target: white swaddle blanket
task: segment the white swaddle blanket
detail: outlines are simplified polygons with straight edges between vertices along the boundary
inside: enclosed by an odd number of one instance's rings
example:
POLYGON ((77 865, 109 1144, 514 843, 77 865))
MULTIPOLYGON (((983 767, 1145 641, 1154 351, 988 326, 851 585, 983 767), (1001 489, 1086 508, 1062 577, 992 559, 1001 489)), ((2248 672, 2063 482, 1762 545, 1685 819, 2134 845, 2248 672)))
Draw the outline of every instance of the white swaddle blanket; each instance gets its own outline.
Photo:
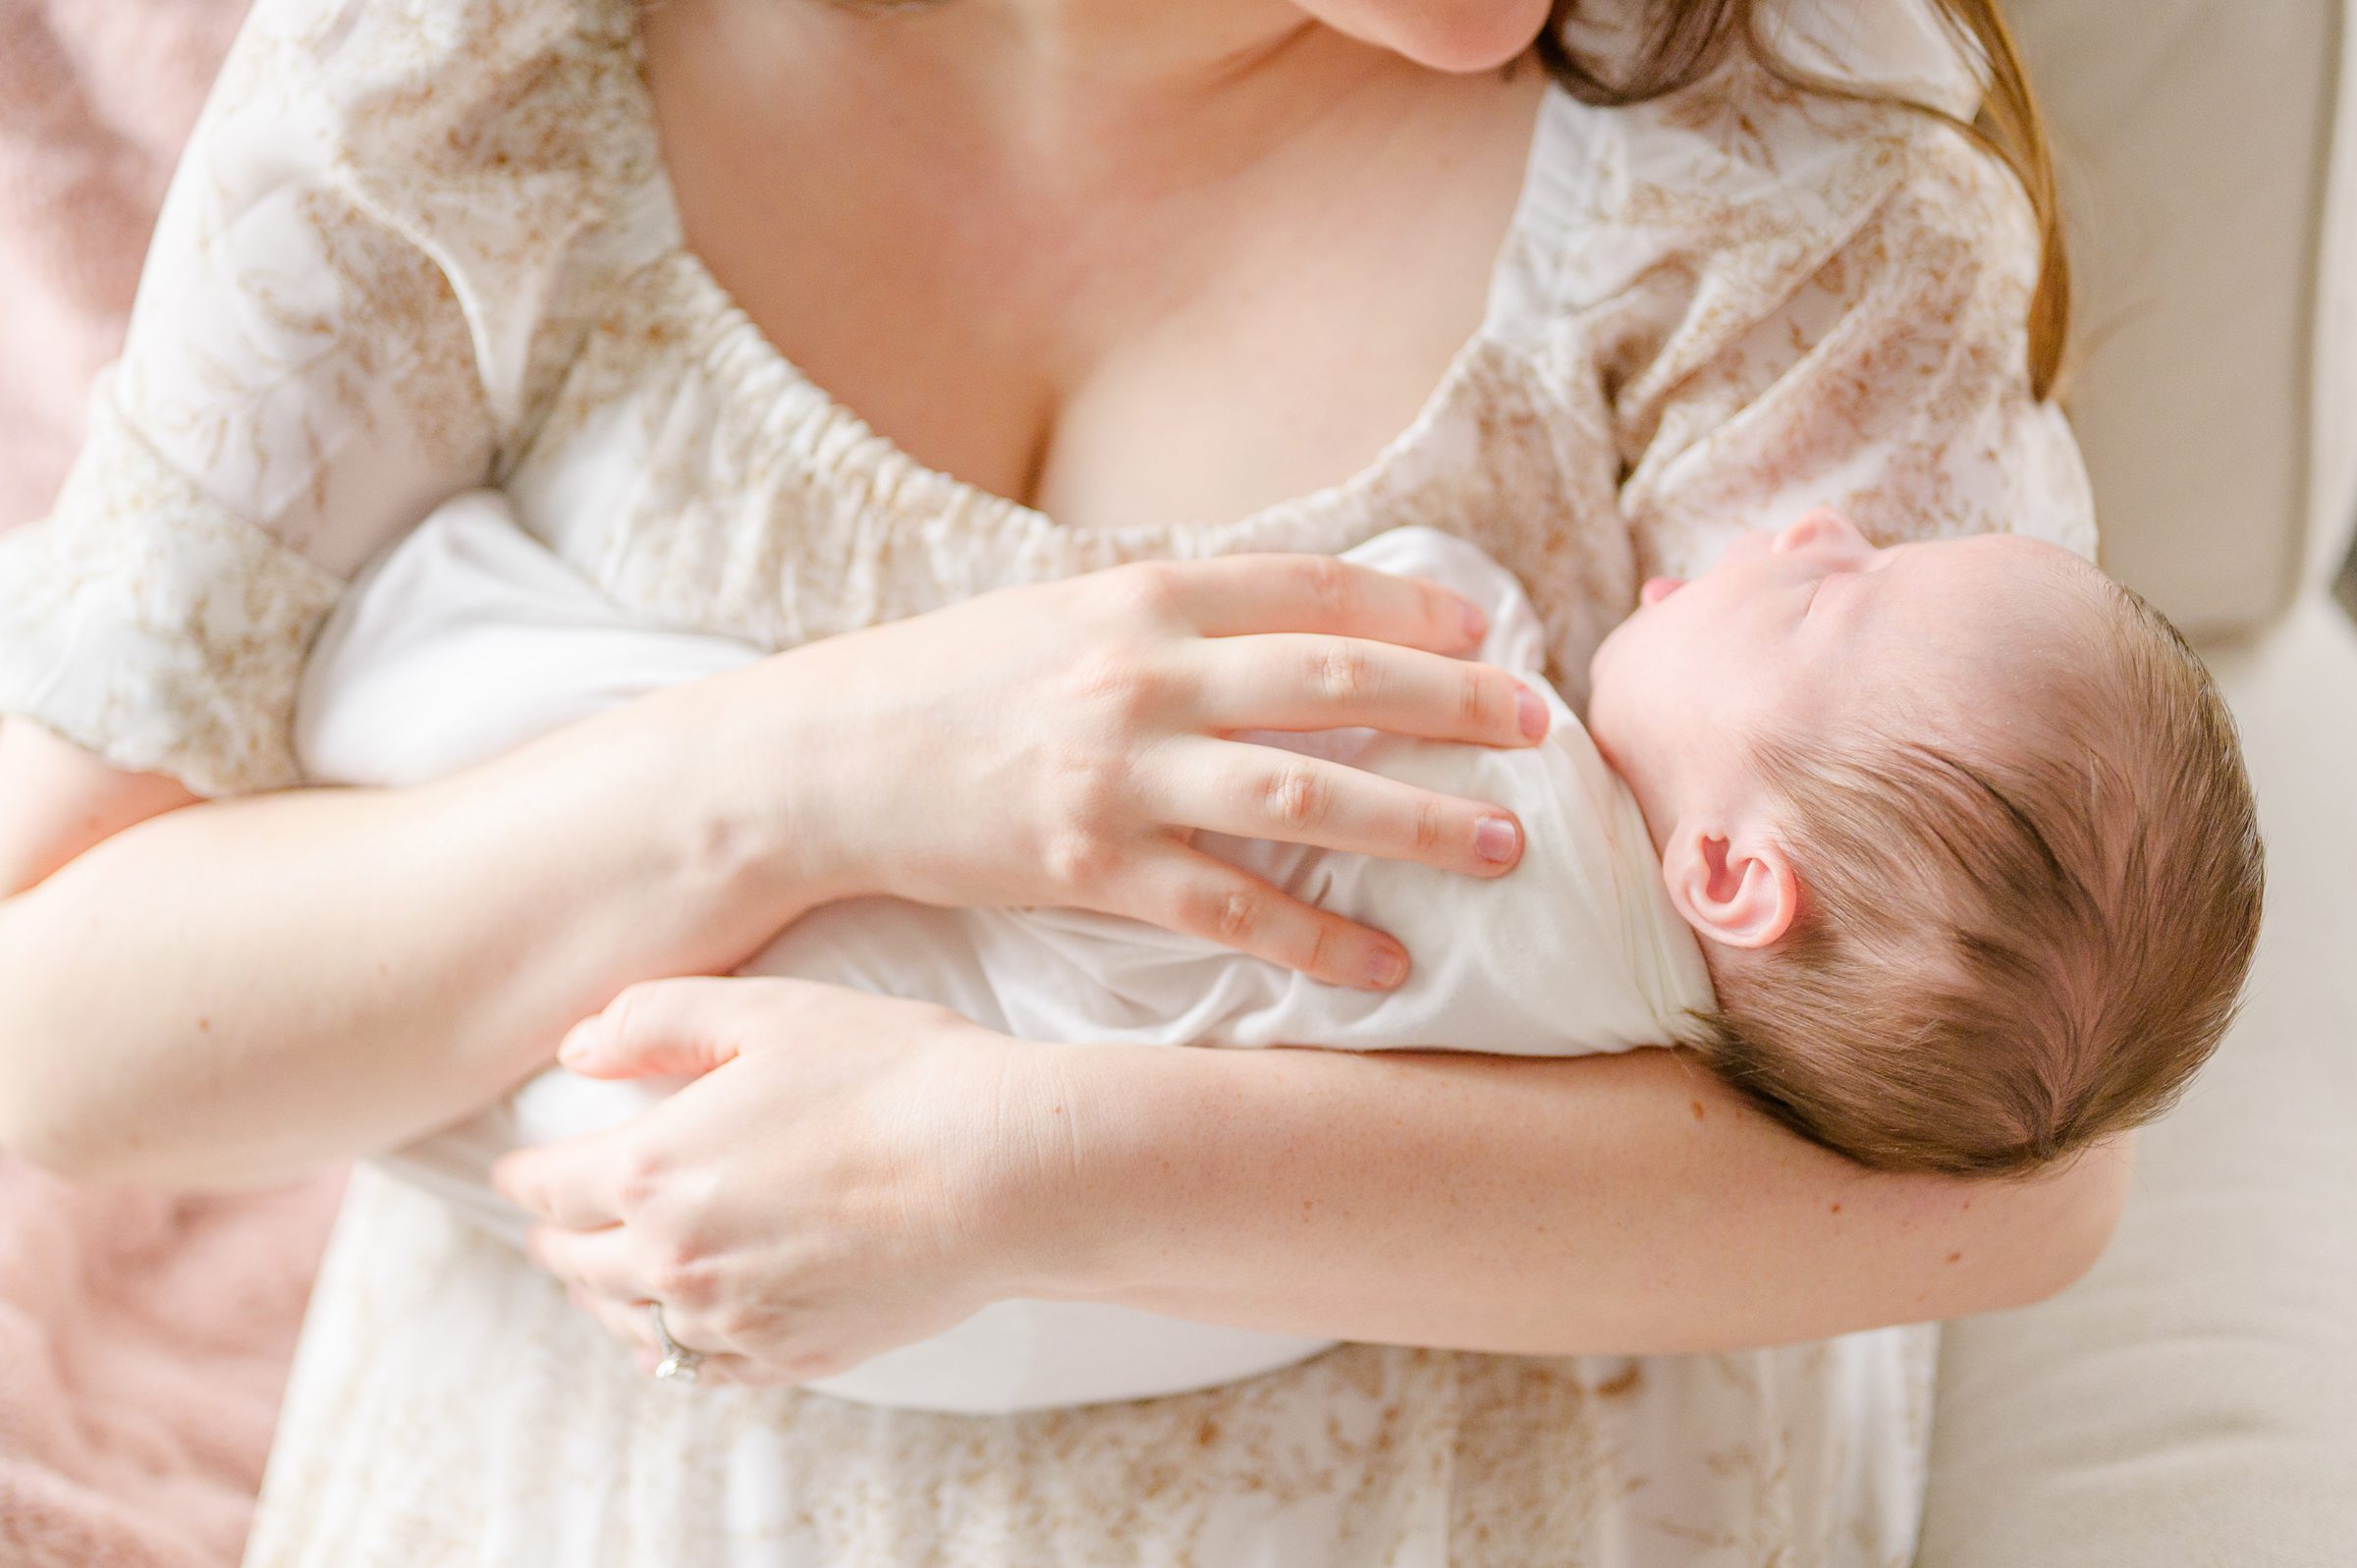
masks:
MULTIPOLYGON (((1411 978, 1388 996, 1326 986, 1213 944, 1117 917, 1053 909, 947 909, 874 897, 830 905, 800 919, 740 972, 795 976, 937 1002, 1017 1038, 1178 1046, 1453 1049, 1538 1056, 1616 1051, 1679 1039, 1713 997, 1699 947, 1670 903, 1635 801, 1545 679, 1539 620, 1510 574, 1468 542, 1428 528, 1398 528, 1347 553, 1345 560, 1447 583, 1484 606, 1491 622, 1480 656, 1524 677, 1553 707, 1552 736, 1535 749, 1507 751, 1350 731, 1251 736, 1516 811, 1525 828, 1526 853, 1512 873, 1490 882, 1385 859, 1203 834, 1198 845, 1322 906, 1392 932, 1411 953, 1411 978)), ((395 785, 443 776, 632 697, 759 660, 763 650, 728 639, 639 625, 518 526, 501 496, 484 492, 450 502, 362 574, 315 644, 301 696, 297 741, 305 772, 317 783, 395 785)), ((946 1331, 811 1385, 844 1398, 902 1407, 986 1414, 1154 1395, 1229 1382, 1306 1358, 1330 1342, 1207 1325, 1089 1303, 1006 1301, 946 1331)), ((680 1087, 680 1079, 599 1082, 551 1066, 499 1105, 383 1162, 519 1242, 523 1217, 488 1187, 488 1164, 502 1152, 615 1125, 680 1087)))

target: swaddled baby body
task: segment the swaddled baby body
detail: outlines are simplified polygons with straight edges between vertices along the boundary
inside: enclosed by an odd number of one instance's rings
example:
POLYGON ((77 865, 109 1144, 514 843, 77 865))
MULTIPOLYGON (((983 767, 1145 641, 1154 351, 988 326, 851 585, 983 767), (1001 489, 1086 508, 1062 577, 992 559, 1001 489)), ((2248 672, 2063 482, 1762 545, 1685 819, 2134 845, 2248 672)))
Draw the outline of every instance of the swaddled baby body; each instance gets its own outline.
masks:
MULTIPOLYGON (((1395 529, 1346 558, 1455 587, 1490 613, 1481 658, 1520 676, 1552 708, 1553 730, 1537 748, 1500 751, 1355 731, 1253 736, 1515 811, 1525 827, 1524 858, 1496 882, 1305 846, 1199 836, 1197 843, 1304 898, 1396 935, 1414 958, 1408 982, 1391 994, 1330 988, 1218 946, 1118 918, 1071 911, 948 909, 864 898, 807 914, 747 967, 938 1002, 1020 1038, 1169 1045, 1458 1049, 1546 1056, 1679 1043, 1804 1135, 1881 1167, 1985 1172, 2032 1169, 2157 1111, 2217 1042, 2247 965, 2258 911, 2259 856, 2247 786, 2216 690, 2166 623, 2074 556, 2021 539, 1984 538, 1877 550, 1836 514, 1820 510, 1776 535, 1747 535, 1692 585, 1658 579, 1595 658, 1590 731, 1547 684, 1537 617, 1508 573, 1464 540, 1424 528, 1395 529)), ((749 645, 637 624, 521 531, 495 495, 453 502, 368 570, 323 634, 306 675, 297 741, 316 781, 399 784, 450 772, 625 699, 759 659, 749 645)), ((1142 1396, 1229 1381, 1306 1357, 1326 1342, 1205 1325, 1091 1304, 1015 1301, 812 1386, 874 1403, 983 1413, 1142 1396)), ((552 1067, 489 1112, 400 1153, 394 1164, 513 1238, 522 1225, 486 1181, 498 1154, 624 1120, 678 1082, 598 1083, 552 1067)))

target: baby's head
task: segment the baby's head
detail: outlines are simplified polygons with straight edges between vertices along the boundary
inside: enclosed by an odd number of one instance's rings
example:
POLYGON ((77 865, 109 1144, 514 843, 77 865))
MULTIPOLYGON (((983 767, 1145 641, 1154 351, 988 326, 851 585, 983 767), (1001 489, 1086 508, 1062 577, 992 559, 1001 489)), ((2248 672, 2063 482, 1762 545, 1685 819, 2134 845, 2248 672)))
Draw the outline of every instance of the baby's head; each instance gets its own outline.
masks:
POLYGON ((1877 549, 1838 514, 1820 509, 1779 533, 1746 535, 1701 577, 1648 582, 1641 607, 1596 654, 1590 730, 1642 805, 1674 905, 1700 936, 1720 1000, 1701 1046, 1719 1071, 1797 1130, 1878 1167, 1982 1174, 2032 1170, 2162 1111, 2215 1047, 2233 1011, 2256 939, 2263 878, 2255 809, 2227 711, 2183 638, 2141 600, 2066 551, 2020 537, 1987 536, 1877 549))

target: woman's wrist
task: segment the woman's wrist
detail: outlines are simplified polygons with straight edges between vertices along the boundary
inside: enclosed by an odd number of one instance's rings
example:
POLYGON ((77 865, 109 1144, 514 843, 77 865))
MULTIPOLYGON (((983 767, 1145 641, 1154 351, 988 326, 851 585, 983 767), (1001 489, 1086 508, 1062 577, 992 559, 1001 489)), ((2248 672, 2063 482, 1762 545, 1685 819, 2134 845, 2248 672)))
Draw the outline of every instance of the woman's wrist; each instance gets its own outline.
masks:
POLYGON ((677 851, 690 879, 723 887, 759 909, 772 932, 823 903, 883 892, 856 831, 861 820, 853 811, 859 741, 833 725, 817 705, 802 699, 803 670, 793 654, 662 694, 647 705, 655 732, 644 742, 663 762, 670 815, 682 830, 677 851))
POLYGON ((1132 1058, 1162 1053, 1016 1040, 981 1031, 1002 1059, 995 1065, 997 1130, 987 1141, 977 1215, 982 1249, 997 1297, 1107 1301, 1117 1293, 1124 1264, 1118 1241, 1124 1211, 1135 1217, 1128 1166, 1143 1152, 1120 1147, 1121 1134, 1105 1113, 1115 1093, 1114 1057, 1132 1058))
POLYGON ((1017 1135, 997 1140, 1006 1155, 994 1172, 988 1217, 998 1270, 1013 1295, 1143 1306, 1168 1287, 1170 1261, 1197 1242, 1218 1249, 1219 1217, 1189 1199, 1204 1186, 1194 1162, 1222 1144, 1221 1122, 1235 1107, 1218 1067, 1230 1053, 1101 1044, 1043 1044, 1014 1040, 1005 1070, 1000 1113, 1017 1135))

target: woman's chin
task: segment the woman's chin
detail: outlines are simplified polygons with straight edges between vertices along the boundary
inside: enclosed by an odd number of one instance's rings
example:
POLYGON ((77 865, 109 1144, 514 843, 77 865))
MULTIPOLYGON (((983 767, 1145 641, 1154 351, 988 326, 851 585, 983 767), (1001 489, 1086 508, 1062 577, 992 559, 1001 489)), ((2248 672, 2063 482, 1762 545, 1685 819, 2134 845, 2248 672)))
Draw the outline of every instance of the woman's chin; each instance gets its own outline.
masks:
POLYGON ((1437 72, 1467 75, 1504 68, 1528 50, 1546 23, 1552 8, 1545 0, 1304 0, 1303 7, 1332 27, 1437 72))

